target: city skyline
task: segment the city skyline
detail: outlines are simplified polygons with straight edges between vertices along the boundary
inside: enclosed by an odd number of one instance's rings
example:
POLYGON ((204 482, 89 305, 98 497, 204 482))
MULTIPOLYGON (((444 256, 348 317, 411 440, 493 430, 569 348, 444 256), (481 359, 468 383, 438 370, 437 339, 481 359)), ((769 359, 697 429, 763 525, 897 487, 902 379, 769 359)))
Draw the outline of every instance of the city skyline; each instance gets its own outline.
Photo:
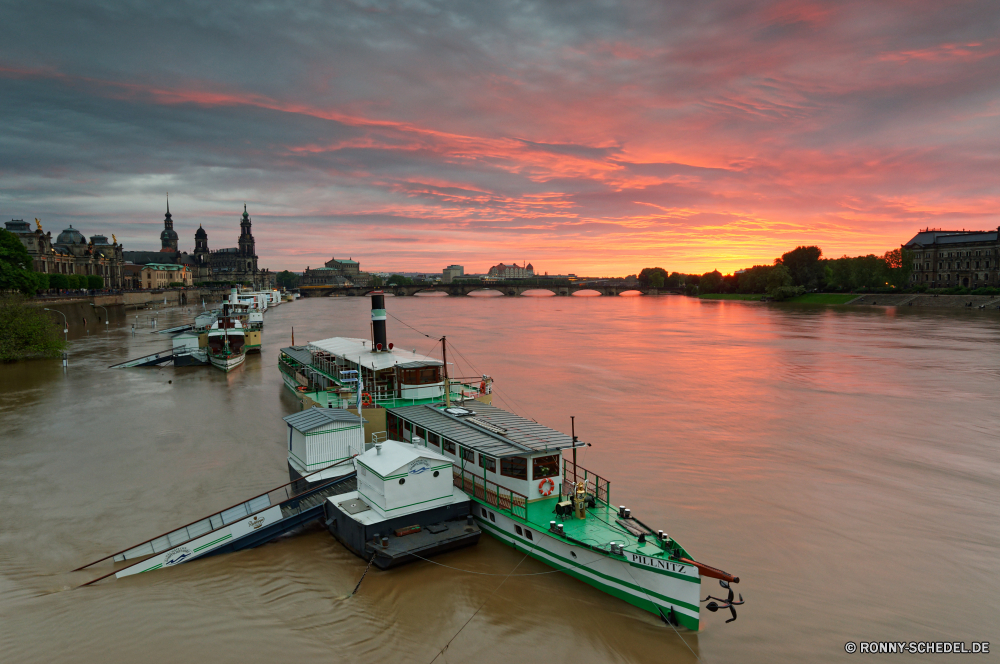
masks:
POLYGON ((220 246, 234 242, 233 221, 249 204, 262 265, 295 271, 344 255, 380 271, 434 271, 456 262, 475 273, 520 255, 543 271, 624 276, 654 265, 689 274, 762 265, 800 244, 817 244, 827 257, 885 252, 927 227, 994 229, 1000 226, 1000 186, 993 176, 1000 133, 1000 15, 990 2, 825 2, 806 0, 747 3, 721 0, 707 3, 526 3, 515 5, 347 3, 314 8, 218 3, 210 14, 193 5, 49 6, 26 4, 5 10, 0 70, 4 132, 0 137, 0 215, 41 221, 56 234, 71 224, 85 234, 115 234, 128 250, 156 249, 168 190, 182 250, 191 252, 199 223, 220 246))

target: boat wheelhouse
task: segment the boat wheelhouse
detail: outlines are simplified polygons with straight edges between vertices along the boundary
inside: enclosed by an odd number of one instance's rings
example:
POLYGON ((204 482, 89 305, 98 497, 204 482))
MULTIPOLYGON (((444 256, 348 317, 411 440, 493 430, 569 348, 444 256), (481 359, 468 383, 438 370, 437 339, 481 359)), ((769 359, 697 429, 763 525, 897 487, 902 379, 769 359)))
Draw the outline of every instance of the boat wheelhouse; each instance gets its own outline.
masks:
POLYGON ((634 517, 628 509, 611 505, 609 481, 564 459, 561 451, 587 446, 575 438, 490 405, 472 402, 463 406, 419 405, 390 408, 387 413, 387 435, 438 452, 454 463, 453 482, 475 501, 474 516, 489 534, 521 551, 607 593, 660 616, 672 624, 698 630, 701 574, 730 582, 738 579, 722 571, 693 561, 686 550, 662 530, 655 531, 634 517))

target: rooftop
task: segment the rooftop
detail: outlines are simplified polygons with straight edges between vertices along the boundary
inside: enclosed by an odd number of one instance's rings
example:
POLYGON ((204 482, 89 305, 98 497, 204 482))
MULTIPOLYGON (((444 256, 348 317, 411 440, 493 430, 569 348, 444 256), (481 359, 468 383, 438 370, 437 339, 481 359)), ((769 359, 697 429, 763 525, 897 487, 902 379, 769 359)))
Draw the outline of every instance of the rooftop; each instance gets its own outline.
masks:
POLYGON ((360 363, 363 367, 374 370, 381 370, 414 362, 421 362, 420 366, 443 366, 442 361, 410 351, 397 348, 387 351, 373 352, 371 340, 337 337, 309 343, 309 347, 327 352, 354 362, 360 363))
POLYGON ((384 477, 391 474, 402 466, 422 457, 437 460, 443 463, 452 464, 450 459, 428 448, 415 446, 410 443, 388 440, 380 444, 381 451, 374 447, 357 457, 357 461, 371 470, 384 477))
POLYGON ((343 424, 359 425, 359 416, 343 409, 322 408, 314 407, 285 417, 284 421, 294 428, 302 432, 306 432, 343 424))
MULTIPOLYGON (((445 410, 443 404, 406 406, 388 409, 393 413, 451 441, 494 457, 508 457, 574 448, 572 437, 496 407, 478 402, 459 407, 455 406, 445 410)), ((577 441, 575 447, 585 447, 586 443, 577 441)))
POLYGON ((990 231, 958 231, 928 230, 920 232, 903 246, 910 246, 917 244, 925 246, 934 245, 986 242, 997 241, 999 229, 990 231))

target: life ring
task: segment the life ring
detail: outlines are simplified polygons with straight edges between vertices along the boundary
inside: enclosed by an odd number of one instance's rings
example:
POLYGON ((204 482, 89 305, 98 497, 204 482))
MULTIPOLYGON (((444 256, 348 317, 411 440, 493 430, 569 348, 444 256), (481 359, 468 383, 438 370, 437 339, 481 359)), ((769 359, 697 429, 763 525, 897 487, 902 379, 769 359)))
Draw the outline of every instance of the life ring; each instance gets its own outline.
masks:
POLYGON ((553 493, 555 486, 554 481, 550 478, 545 478, 539 483, 538 487, 539 493, 543 496, 549 496, 553 493), (548 483, 548 491, 542 488, 548 483))
POLYGON ((486 386, 484 381, 482 381, 479 387, 479 391, 481 394, 485 394, 485 390, 486 386))
POLYGON ((373 402, 370 394, 366 392, 362 392, 362 405, 370 407, 373 405, 373 402))

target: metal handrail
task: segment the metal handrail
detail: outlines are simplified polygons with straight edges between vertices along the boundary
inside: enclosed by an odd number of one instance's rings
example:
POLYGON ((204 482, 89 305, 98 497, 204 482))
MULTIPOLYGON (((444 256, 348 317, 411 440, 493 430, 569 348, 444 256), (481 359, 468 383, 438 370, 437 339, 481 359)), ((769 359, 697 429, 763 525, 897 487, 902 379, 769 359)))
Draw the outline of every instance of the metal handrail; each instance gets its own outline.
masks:
POLYGON ((578 465, 572 463, 564 457, 563 462, 563 476, 565 484, 580 482, 584 482, 589 492, 593 494, 596 499, 610 506, 610 481, 578 465), (592 483, 594 491, 589 491, 592 483))
MULTIPOLYGON (((344 478, 338 477, 298 494, 289 494, 288 489, 295 481, 284 484, 254 497, 213 513, 209 516, 198 519, 182 526, 112 554, 103 557, 73 570, 77 572, 109 559, 112 559, 149 544, 153 550, 152 543, 166 536, 170 546, 177 546, 185 541, 189 541, 237 520, 267 509, 275 504, 279 504, 299 498, 306 497, 305 495, 326 487, 344 478), (173 543, 169 542, 169 535, 175 534, 192 526, 208 520, 211 526, 213 517, 220 517, 221 523, 184 540, 173 543), (221 515, 241 506, 247 506, 247 513, 236 518, 226 521, 221 515), (276 503, 271 503, 270 494, 285 488, 285 499, 276 503), (268 503, 262 507, 250 511, 249 504, 263 497, 268 497, 268 503)), ((326 471, 333 467, 352 461, 353 457, 349 458, 303 477, 304 480, 314 474, 326 471)), ((149 554, 141 554, 132 557, 138 558, 144 555, 152 555, 159 552, 152 550, 149 554)), ((128 556, 121 559, 128 560, 128 556)))
POLYGON ((527 516, 527 497, 517 492, 502 486, 470 472, 453 466, 453 484, 457 487, 492 506, 526 520, 527 516))

